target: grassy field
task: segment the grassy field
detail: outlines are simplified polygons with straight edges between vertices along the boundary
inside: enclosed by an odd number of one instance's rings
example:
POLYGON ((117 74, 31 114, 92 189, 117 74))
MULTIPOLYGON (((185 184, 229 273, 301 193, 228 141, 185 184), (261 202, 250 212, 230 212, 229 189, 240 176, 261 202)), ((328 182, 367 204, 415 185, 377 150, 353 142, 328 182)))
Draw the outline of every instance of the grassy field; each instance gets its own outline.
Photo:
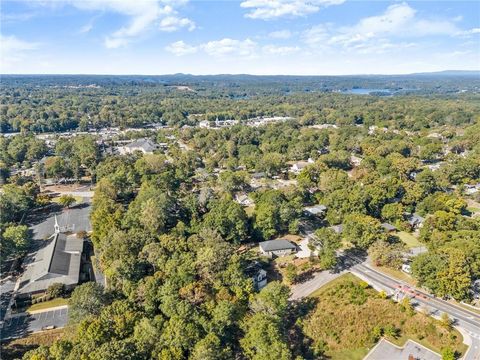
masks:
POLYGON ((47 301, 35 304, 26 309, 27 312, 42 310, 54 307, 66 305, 68 304, 68 299, 60 298, 56 298, 49 301, 47 301))
POLYGON ((303 321, 304 333, 314 341, 314 347, 324 349, 327 357, 333 360, 361 360, 375 344, 379 339, 373 335, 374 328, 378 327, 382 329, 393 327, 397 333, 395 337, 383 335, 390 341, 401 346, 410 338, 437 352, 441 352, 441 348, 449 346, 460 353, 467 351, 459 331, 446 329, 436 320, 421 313, 409 314, 398 304, 389 299, 382 299, 373 288, 366 288, 361 280, 350 274, 346 274, 331 282, 312 295, 317 300, 315 307, 303 321))
POLYGON ((416 237, 409 233, 402 231, 401 231, 396 234, 405 245, 410 248, 424 246, 416 237))

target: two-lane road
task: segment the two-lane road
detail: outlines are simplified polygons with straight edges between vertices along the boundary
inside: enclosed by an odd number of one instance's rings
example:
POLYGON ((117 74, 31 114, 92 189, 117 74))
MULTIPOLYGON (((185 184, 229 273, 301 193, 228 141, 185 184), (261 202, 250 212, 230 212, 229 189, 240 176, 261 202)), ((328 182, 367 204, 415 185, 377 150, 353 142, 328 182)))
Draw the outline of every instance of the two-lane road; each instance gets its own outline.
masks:
MULTIPOLYGON (((454 322, 454 325, 463 329, 471 336, 472 343, 467 353, 463 359, 468 360, 480 360, 480 314, 452 304, 448 302, 430 295, 422 291, 412 288, 413 291, 418 294, 414 299, 416 303, 424 308, 429 310, 430 314, 434 316, 439 316, 443 313, 447 313, 454 322)), ((350 268, 351 272, 359 276, 372 285, 382 289, 391 294, 397 290, 400 285, 411 287, 376 270, 359 261, 355 265, 350 268)))

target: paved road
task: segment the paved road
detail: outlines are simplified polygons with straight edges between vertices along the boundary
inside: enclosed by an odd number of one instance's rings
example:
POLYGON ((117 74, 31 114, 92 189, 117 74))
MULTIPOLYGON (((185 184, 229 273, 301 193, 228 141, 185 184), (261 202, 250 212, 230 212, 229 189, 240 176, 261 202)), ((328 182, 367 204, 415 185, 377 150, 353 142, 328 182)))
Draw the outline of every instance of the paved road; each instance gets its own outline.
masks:
POLYGON ((301 298, 306 297, 311 294, 315 290, 320 288, 329 282, 333 280, 341 275, 346 273, 346 271, 334 272, 327 271, 323 271, 314 274, 312 278, 302 283, 293 286, 290 298, 292 300, 297 300, 301 298))
MULTIPOLYGON (((454 323, 454 325, 463 329, 471 336, 472 343, 463 360, 480 360, 480 314, 465 309, 440 299, 434 297, 424 292, 415 289, 416 292, 424 297, 418 296, 413 300, 415 304, 429 310, 430 314, 434 316, 439 316, 443 313, 449 314, 454 323)), ((403 283, 367 266, 364 262, 359 262, 350 268, 351 272, 359 276, 372 285, 382 289, 391 294, 393 294, 398 285, 409 285, 403 283)))
POLYGON ((55 328, 60 328, 66 326, 68 319, 68 307, 56 310, 43 312, 30 315, 31 314, 23 313, 18 315, 14 315, 6 320, 5 320, 1 334, 2 340, 12 338, 18 338, 23 337, 30 333, 41 331, 46 327, 51 326, 55 326, 55 328))
MULTIPOLYGON (((390 294, 394 294, 399 285, 411 286, 398 280, 392 278, 368 266, 366 260, 348 255, 343 254, 339 256, 339 263, 335 272, 330 272, 326 271, 315 274, 312 279, 293 287, 291 298, 293 300, 308 296, 322 286, 344 273, 349 271, 361 278, 378 290, 384 290, 390 294)), ((454 323, 454 325, 461 328, 463 332, 470 336, 472 343, 467 352, 463 358, 465 360, 480 360, 480 314, 468 310, 432 296, 422 291, 414 290, 424 297, 416 297, 413 301, 415 305, 428 310, 431 315, 438 317, 443 313, 449 314, 454 323)))

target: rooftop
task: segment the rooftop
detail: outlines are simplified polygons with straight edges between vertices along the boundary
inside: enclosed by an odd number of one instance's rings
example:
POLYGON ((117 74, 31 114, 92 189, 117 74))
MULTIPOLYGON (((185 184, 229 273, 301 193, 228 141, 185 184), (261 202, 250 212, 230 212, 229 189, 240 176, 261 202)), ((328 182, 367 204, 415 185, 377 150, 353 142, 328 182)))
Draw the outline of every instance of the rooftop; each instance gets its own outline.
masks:
POLYGON ((315 215, 323 214, 327 209, 328 208, 324 205, 318 204, 320 205, 318 205, 307 207, 304 208, 305 211, 315 215))
POLYGON ((275 239, 277 240, 272 240, 261 242, 259 244, 260 248, 265 252, 289 249, 296 249, 296 246, 289 241, 285 239, 275 239))
POLYGON ((83 249, 83 239, 79 239, 75 236, 70 236, 60 233, 55 233, 51 238, 50 242, 43 248, 39 249, 33 256, 32 263, 28 264, 27 268, 21 278, 19 290, 19 294, 26 294, 34 292, 45 291, 52 283, 62 283, 66 285, 73 285, 78 283, 79 279, 81 254, 83 249))

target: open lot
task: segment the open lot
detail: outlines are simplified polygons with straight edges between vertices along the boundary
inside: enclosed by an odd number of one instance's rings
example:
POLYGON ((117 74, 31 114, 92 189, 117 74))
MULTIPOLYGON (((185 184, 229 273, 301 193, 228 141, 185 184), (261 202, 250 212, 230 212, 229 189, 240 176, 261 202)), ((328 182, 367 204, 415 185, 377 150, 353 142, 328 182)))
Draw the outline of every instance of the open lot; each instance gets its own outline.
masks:
MULTIPOLYGON (((383 334, 389 341, 398 346, 403 346, 410 339, 436 352, 447 346, 456 350, 460 353, 465 353, 467 347, 462 343, 463 337, 458 331, 446 329, 436 320, 422 313, 409 313, 403 310, 401 305, 383 297, 352 274, 345 274, 330 282, 311 296, 315 302, 314 308, 303 321, 304 333, 311 338, 317 346, 321 346, 325 349, 325 353, 331 360, 359 360, 363 358, 378 340, 380 336, 374 337, 374 330, 383 334), (338 315, 337 309, 342 309, 342 316, 338 315), (387 329, 393 330, 388 333, 387 329)), ((388 356, 383 358, 391 360, 388 356)))

